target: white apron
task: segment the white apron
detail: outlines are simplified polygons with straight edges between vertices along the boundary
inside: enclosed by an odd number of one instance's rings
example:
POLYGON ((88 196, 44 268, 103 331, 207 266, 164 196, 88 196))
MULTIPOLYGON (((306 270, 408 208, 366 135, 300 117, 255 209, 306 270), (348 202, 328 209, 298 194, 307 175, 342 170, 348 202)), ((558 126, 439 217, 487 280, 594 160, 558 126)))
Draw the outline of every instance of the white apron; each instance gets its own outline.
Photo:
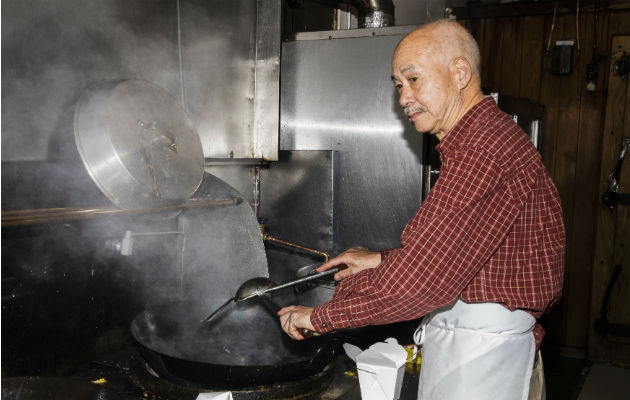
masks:
POLYGON ((422 363, 419 381, 418 400, 527 400, 535 352, 535 341, 532 331, 536 322, 534 317, 522 310, 510 311, 499 304, 491 303, 470 304, 458 300, 451 306, 436 310, 425 317, 413 336, 417 345, 422 345, 422 363))

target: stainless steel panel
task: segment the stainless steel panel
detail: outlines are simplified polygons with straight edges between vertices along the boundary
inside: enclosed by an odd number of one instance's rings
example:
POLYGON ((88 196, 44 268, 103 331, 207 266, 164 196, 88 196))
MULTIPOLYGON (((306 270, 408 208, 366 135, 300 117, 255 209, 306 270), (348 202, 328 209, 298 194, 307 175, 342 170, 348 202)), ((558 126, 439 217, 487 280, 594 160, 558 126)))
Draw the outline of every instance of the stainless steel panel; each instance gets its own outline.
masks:
POLYGON ((258 201, 257 182, 257 170, 259 164, 253 162, 233 163, 226 164, 207 160, 205 170, 209 173, 228 183, 240 193, 244 200, 248 202, 254 209, 258 201))
POLYGON ((254 110, 253 158, 263 158, 267 160, 278 160, 279 97, 281 18, 281 0, 276 0, 257 0, 255 76, 254 101, 254 110))
POLYGON ((376 28, 345 29, 323 31, 301 32, 295 33, 294 38, 295 41, 310 40, 325 40, 351 38, 359 38, 381 36, 398 36, 400 38, 417 26, 392 26, 394 27, 376 28))
MULTIPOLYGON (((336 165, 337 153, 330 151, 280 151, 278 162, 270 164, 269 168, 260 171, 260 205, 259 214, 269 234, 279 239, 294 243, 332 255, 334 251, 335 224, 334 205, 334 187, 336 175, 336 165)), ((324 261, 323 257, 275 243, 267 243, 266 247, 270 277, 279 282, 295 279, 298 269, 308 265, 319 264, 324 261)), ((329 299, 334 288, 328 287, 318 287, 305 293, 302 299, 310 304, 317 304, 329 299)))
POLYGON ((181 1, 182 56, 184 89, 187 107, 200 135, 206 158, 263 158, 275 159, 277 155, 278 94, 280 4, 277 0, 256 3, 248 0, 217 0, 210 2, 203 0, 181 1), (264 143, 271 143, 269 148, 264 143))
MULTIPOLYGON (((300 244, 327 253, 333 252, 333 195, 335 154, 330 151, 284 151, 280 153, 279 161, 262 170, 260 176, 260 204, 259 215, 265 222, 269 230, 269 234, 283 240, 300 244)), ((300 253, 312 262, 323 261, 321 257, 306 253, 300 253)))
POLYGON ((186 107, 189 111, 199 133, 206 158, 266 158, 272 160, 277 159, 277 144, 280 38, 280 0, 253 2, 249 0, 217 0, 210 2, 203 0, 181 0, 181 43, 183 87, 186 107))
POLYGON ((197 129, 201 139, 205 157, 250 157, 253 152, 251 142, 253 119, 254 74, 256 4, 246 0, 219 0, 210 2, 202 0, 181 1, 181 24, 183 84, 186 100, 186 106, 197 129))
POLYGON ((398 246, 401 230, 420 204, 422 193, 422 136, 408 124, 397 102, 397 95, 391 82, 391 56, 396 45, 408 28, 390 35, 324 40, 302 40, 283 43, 282 53, 280 150, 333 150, 338 152, 338 184, 335 191, 335 222, 338 235, 335 241, 335 253, 348 247, 360 245, 376 249, 398 246))
MULTIPOLYGON (((234 206, 186 210, 180 217, 180 229, 186 234, 181 254, 182 292, 185 297, 196 299, 201 302, 212 304, 212 300, 224 301, 232 297, 243 282, 254 277, 269 276, 265 251, 257 220, 252 208, 248 203, 244 202, 234 206)), ((196 196, 205 199, 220 199, 240 197, 239 193, 226 183, 209 174, 205 174, 203 183, 196 196)))
POLYGON ((199 132, 206 157, 265 158, 274 159, 277 149, 280 0, 254 2, 247 0, 157 0, 153 1, 106 0, 82 2, 70 0, 3 1, 2 16, 2 157, 3 161, 64 159, 76 156, 72 136, 72 115, 79 92, 88 84, 105 79, 143 79, 164 88, 182 104, 199 132))

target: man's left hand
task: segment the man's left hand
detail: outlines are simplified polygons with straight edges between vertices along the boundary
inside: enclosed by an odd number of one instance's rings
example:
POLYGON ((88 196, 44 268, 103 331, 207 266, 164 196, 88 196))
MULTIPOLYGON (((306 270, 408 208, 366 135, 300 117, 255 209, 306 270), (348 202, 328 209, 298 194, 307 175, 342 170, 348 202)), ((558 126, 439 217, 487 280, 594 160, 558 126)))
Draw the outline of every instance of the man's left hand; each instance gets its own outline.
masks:
POLYGON ((377 267, 381 262, 381 256, 380 252, 373 252, 359 246, 354 248, 349 249, 337 256, 316 268, 316 272, 322 272, 336 266, 343 264, 347 266, 347 268, 339 271, 334 276, 335 280, 339 281, 355 274, 363 270, 377 267))
POLYGON ((320 335, 315 330, 310 321, 310 316, 313 310, 312 308, 296 305, 292 305, 281 309, 277 312, 280 317, 280 323, 283 330, 286 333, 292 338, 296 340, 301 340, 305 338, 300 331, 300 329, 306 329, 310 331, 315 335, 320 335))

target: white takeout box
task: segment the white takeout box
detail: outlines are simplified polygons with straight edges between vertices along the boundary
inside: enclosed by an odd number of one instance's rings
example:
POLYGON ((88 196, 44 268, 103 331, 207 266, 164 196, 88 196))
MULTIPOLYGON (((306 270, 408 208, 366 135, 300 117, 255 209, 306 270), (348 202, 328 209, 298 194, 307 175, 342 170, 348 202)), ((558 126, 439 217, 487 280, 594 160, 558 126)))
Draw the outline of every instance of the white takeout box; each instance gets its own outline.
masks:
POLYGON ((231 392, 215 392, 213 393, 200 393, 196 399, 197 400, 233 400, 233 396, 231 392))
POLYGON ((344 349, 349 357, 356 362, 357 366, 362 400, 399 400, 404 375, 407 353, 403 347, 393 338, 389 338, 382 342, 377 342, 364 351, 357 347, 347 343, 343 345, 344 349))

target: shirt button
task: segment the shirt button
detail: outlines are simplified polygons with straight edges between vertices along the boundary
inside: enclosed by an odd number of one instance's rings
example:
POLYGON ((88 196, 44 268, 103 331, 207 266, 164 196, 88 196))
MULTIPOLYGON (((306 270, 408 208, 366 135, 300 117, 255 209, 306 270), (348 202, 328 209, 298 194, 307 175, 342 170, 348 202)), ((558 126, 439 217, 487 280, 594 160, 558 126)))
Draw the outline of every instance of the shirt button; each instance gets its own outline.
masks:
POLYGON ((325 323, 322 323, 322 327, 325 328, 327 328, 327 323, 323 322, 325 323))
POLYGON ((349 319, 349 322, 353 322, 353 318, 351 316, 349 319))

